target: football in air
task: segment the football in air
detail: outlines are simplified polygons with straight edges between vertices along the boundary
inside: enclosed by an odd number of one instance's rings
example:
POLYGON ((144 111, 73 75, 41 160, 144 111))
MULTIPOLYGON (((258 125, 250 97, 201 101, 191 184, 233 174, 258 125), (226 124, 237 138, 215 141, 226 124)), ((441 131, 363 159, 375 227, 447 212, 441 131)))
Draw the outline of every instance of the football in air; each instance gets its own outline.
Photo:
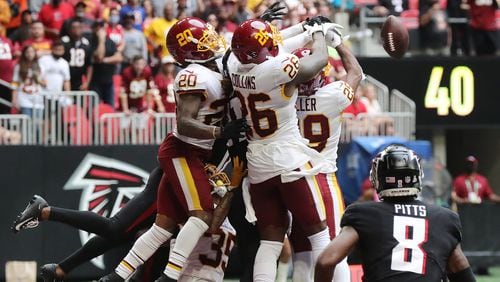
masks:
POLYGON ((394 58, 402 58, 406 52, 408 48, 409 44, 409 36, 408 31, 401 21, 397 17, 390 15, 386 20, 382 26, 381 32, 381 36, 383 44, 383 47, 390 56, 394 58))

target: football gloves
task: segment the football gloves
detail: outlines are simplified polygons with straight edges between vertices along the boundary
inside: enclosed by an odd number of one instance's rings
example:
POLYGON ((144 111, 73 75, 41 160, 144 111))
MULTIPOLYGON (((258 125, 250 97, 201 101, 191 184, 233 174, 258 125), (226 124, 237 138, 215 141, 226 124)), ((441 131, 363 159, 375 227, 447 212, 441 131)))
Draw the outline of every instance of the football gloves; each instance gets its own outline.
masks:
POLYGON ((270 22, 274 20, 281 20, 286 13, 283 10, 287 7, 283 6, 280 6, 281 2, 282 1, 277 1, 266 9, 258 18, 264 21, 270 22))
POLYGON ((246 119, 245 118, 241 118, 239 119, 233 120, 229 122, 223 127, 221 129, 221 134, 220 138, 223 139, 236 138, 240 138, 244 137, 246 132, 250 130, 250 126, 247 123, 246 119))

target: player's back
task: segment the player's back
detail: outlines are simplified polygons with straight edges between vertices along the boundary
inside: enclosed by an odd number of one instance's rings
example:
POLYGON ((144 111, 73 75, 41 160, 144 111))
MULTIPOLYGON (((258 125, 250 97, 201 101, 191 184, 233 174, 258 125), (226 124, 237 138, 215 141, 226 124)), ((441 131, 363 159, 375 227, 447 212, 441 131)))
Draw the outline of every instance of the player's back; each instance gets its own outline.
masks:
MULTIPOLYGON (((224 107, 226 103, 225 95, 221 85, 222 75, 200 64, 191 64, 179 72, 175 78, 174 87, 175 97, 178 102, 179 96, 196 93, 197 94, 202 93, 203 95, 200 107, 196 119, 208 125, 219 125, 224 115, 224 107)), ((182 141, 206 149, 211 149, 215 140, 204 140, 183 136, 174 128, 173 134, 182 141)))
POLYGON ((318 151, 335 164, 337 157, 337 150, 341 132, 341 116, 342 112, 352 101, 354 93, 351 87, 343 81, 336 81, 323 86, 315 90, 314 94, 309 96, 301 95, 298 96, 296 108, 299 121, 299 125, 302 136, 308 139, 310 147, 318 151))
POLYGON ((297 97, 295 94, 290 97, 285 96, 284 89, 284 85, 292 80, 297 75, 299 64, 298 59, 295 55, 286 53, 280 53, 277 57, 272 57, 260 64, 249 64, 243 65, 233 56, 230 57, 228 65, 234 90, 242 105, 242 111, 252 129, 252 132, 249 137, 249 141, 265 140, 266 143, 280 140, 301 137, 297 127, 297 120, 295 108, 295 104, 297 97))
POLYGON ((457 214, 447 209, 427 204, 417 200, 410 200, 403 203, 375 202, 353 204, 348 207, 342 219, 341 226, 350 226, 356 229, 359 236, 358 246, 361 252, 364 274, 364 281, 439 281, 446 276, 446 269, 448 258, 461 239, 461 228, 459 219, 457 214))

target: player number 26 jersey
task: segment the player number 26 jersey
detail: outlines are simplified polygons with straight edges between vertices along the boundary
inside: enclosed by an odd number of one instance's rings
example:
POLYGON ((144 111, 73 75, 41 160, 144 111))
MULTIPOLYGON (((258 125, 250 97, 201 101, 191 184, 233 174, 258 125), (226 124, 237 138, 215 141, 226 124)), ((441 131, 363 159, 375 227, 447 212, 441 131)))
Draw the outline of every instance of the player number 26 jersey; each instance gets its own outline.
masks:
POLYGON ((229 59, 228 63, 231 79, 236 95, 240 99, 242 115, 246 117, 252 131, 249 137, 250 142, 258 140, 265 140, 269 142, 283 139, 284 140, 289 139, 290 135, 295 134, 300 137, 297 127, 297 121, 295 109, 296 94, 289 98, 284 95, 284 85, 294 79, 298 72, 299 68, 299 60, 294 54, 280 53, 278 56, 269 58, 268 60, 258 65, 252 64, 243 65, 232 55, 229 59))
MULTIPOLYGON (((224 92, 221 85, 222 75, 198 64, 191 64, 179 72, 175 78, 174 89, 176 101, 178 101, 180 96, 190 94, 196 94, 203 95, 201 104, 196 119, 208 125, 219 125, 224 115, 224 107, 226 103, 224 92)), ((215 140, 202 140, 185 136, 178 133, 177 128, 174 128, 173 134, 182 141, 206 149, 211 149, 215 140)))

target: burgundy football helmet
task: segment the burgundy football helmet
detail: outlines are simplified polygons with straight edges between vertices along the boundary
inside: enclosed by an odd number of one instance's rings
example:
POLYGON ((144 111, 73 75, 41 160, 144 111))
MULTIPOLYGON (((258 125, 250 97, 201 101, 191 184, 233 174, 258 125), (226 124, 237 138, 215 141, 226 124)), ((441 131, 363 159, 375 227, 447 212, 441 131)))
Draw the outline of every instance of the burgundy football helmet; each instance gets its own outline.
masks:
POLYGON ((187 17, 177 22, 172 26, 167 35, 166 40, 168 50, 178 63, 182 65, 189 63, 204 63, 222 56, 225 51, 227 46, 224 38, 217 33, 212 26, 200 19, 195 17, 187 17))
MULTIPOLYGON (((306 82, 300 83, 298 90, 298 94, 302 96, 309 96, 314 94, 315 90, 329 83, 329 79, 328 75, 331 68, 330 64, 326 64, 328 65, 317 75, 312 79, 306 82)), ((311 55, 311 49, 306 47, 305 47, 294 50, 293 54, 297 56, 299 59, 303 57, 311 55)))
POLYGON ((233 52, 241 63, 244 64, 252 63, 259 64, 265 61, 269 55, 270 56, 274 57, 278 55, 279 49, 278 45, 282 40, 279 31, 271 24, 258 19, 251 19, 242 23, 235 31, 232 38, 231 46, 233 52))

